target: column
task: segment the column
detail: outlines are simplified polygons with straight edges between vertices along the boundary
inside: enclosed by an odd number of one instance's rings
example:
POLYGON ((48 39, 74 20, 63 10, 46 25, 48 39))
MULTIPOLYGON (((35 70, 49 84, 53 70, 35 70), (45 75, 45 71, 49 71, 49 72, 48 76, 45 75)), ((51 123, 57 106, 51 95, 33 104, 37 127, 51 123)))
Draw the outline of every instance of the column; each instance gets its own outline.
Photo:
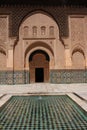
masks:
POLYGON ((71 58, 70 49, 67 47, 65 47, 65 59, 66 65, 66 69, 70 69, 72 66, 72 62, 71 58))
POLYGON ((9 40, 8 49, 7 55, 8 53, 7 58, 7 68, 13 70, 13 52, 14 46, 16 39, 17 38, 12 38, 9 40))

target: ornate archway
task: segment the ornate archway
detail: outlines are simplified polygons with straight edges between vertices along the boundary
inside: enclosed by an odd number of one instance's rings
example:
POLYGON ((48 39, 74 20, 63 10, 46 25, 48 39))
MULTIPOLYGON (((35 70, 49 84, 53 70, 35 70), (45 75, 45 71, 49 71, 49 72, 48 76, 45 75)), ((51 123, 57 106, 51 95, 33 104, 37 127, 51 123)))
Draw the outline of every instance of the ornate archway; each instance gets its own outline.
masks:
POLYGON ((37 50, 32 53, 31 54, 29 58, 29 63, 30 77, 30 83, 41 82, 49 82, 49 60, 50 60, 48 55, 45 51, 39 50, 37 50))

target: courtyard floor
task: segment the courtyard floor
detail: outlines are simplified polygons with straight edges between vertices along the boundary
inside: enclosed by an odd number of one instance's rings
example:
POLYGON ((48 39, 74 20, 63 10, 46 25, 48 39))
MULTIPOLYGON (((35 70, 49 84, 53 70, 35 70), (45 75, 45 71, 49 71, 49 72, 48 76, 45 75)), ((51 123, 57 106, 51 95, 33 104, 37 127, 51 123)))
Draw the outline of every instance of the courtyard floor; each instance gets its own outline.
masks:
MULTIPOLYGON (((60 102, 61 107, 59 113, 63 113, 62 112, 63 107, 67 105, 68 106, 64 112, 65 114, 62 119, 63 119, 62 122, 64 124, 61 124, 61 115, 59 120, 56 119, 57 123, 56 121, 57 124, 60 122, 60 128, 59 128, 58 129, 56 124, 52 125, 53 124, 48 120, 48 125, 50 122, 50 126, 42 123, 42 125, 37 125, 39 123, 36 123, 36 126, 35 128, 38 128, 35 130, 40 130, 38 129, 45 130, 54 130, 53 128, 54 126, 55 130, 59 129, 60 130, 66 129, 67 130, 69 129, 70 130, 70 128, 74 130, 74 129, 77 130, 76 128, 78 128, 78 130, 82 129, 86 130, 87 128, 87 84, 51 84, 47 83, 43 84, 36 83, 38 84, 34 84, 16 85, 0 85, 0 105, 1 111, 0 111, 3 116, 1 116, 0 120, 2 123, 3 117, 4 115, 4 121, 7 116, 5 118, 5 114, 3 114, 3 113, 5 106, 4 104, 7 103, 8 99, 10 102, 10 99, 17 100, 16 103, 19 101, 18 97, 20 97, 20 99, 24 100, 23 97, 28 98, 33 97, 33 95, 37 97, 39 97, 39 101, 42 102, 42 97, 44 97, 44 99, 49 96, 43 96, 46 95, 53 95, 53 97, 57 96, 61 97, 60 101, 57 102, 60 102), (75 119, 74 121, 75 121, 74 125, 71 125, 68 120, 68 116, 66 120, 66 118, 67 114, 69 117, 72 109, 70 108, 72 103, 70 105, 70 102, 71 102, 75 101, 81 108, 85 110, 85 118, 84 115, 83 115, 82 119, 81 116, 76 114, 79 113, 82 115, 78 107, 78 110, 76 105, 73 105, 74 115, 75 119), (72 98, 72 101, 68 102, 70 97, 71 100, 72 98), (66 122, 68 121, 67 125, 66 126, 64 122, 66 122), (67 100, 67 101, 64 100, 68 99, 67 100), (67 102, 67 104, 64 103, 67 102), (62 98, 61 96, 62 94, 62 98), (68 108, 69 106, 69 110, 68 108), (78 122, 77 120, 78 118, 78 122), (77 122, 79 123, 76 123, 77 122), (49 127, 51 128, 48 128, 49 127)), ((45 104, 47 100, 50 104, 51 100, 54 102, 52 103, 51 106, 53 111, 52 112, 50 108, 49 110, 51 111, 51 116, 54 112, 55 114, 54 109, 56 108, 55 104, 59 105, 56 103, 55 102, 56 100, 52 99, 48 98, 44 103, 45 107, 47 108, 49 107, 45 104), (55 106, 55 108, 52 107, 55 106)), ((11 124, 6 126, 6 124, 4 125, 4 129, 9 130, 13 129, 11 130, 19 130, 21 125, 20 121, 19 124, 19 129, 15 127, 17 126, 15 125, 11 126, 11 124)), ((32 126, 27 126, 26 124, 26 130, 34 130, 34 125, 33 123, 32 126)), ((43 104, 41 105, 39 104, 41 109, 39 110, 46 110, 44 109, 43 108, 43 104)), ((14 103, 14 108, 15 106, 18 107, 12 110, 15 110, 19 107, 15 104, 14 103)), ((25 130, 24 125, 22 129, 22 126, 21 129, 25 130)), ((7 111, 5 111, 5 113, 10 110, 7 109, 7 111)), ((32 119, 33 121, 34 119, 31 115, 32 119)), ((52 117, 52 121, 53 119, 55 117, 52 117)), ((31 101, 35 102, 34 100, 31 101)), ((72 120, 71 122, 73 122, 73 119, 72 120)), ((34 106, 36 106, 35 103, 34 106)), ((27 100, 26 103, 27 105, 27 100)), ((19 105, 20 107, 20 102, 19 105)), ((11 103, 10 106, 12 105, 11 103)), ((58 100, 60 99, 56 99, 58 100)), ((16 113, 15 111, 14 113, 16 113)), ((38 116, 37 114, 36 116, 38 116)), ((32 122, 34 123, 34 121, 32 122)), ((23 106, 22 107, 23 109, 23 106)), ((42 114, 42 111, 41 112, 42 114)), ((49 117, 49 114, 48 115, 49 117)), ((19 116, 20 118, 20 115, 19 116)), ((29 117, 30 119, 30 116, 29 117)), ((8 125, 8 122, 7 123, 8 125)), ((59 124, 58 126, 59 127, 59 124)))

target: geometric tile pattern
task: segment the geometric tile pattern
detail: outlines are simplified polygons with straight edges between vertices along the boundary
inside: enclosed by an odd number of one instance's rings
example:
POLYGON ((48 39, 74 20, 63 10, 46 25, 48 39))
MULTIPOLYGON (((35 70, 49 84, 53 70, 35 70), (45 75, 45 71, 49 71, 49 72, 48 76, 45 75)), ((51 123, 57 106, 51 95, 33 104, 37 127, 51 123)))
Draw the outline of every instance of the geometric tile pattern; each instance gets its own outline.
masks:
MULTIPOLYGON (((87 83, 87 70, 50 70, 50 83, 58 83, 56 84, 63 83, 61 84, 66 83, 87 83)), ((0 71, 0 84, 26 84, 30 83, 29 71, 25 71, 21 70, 23 71, 19 70, 21 71, 13 71, 15 72, 11 71, 0 71)))
POLYGON ((51 95, 49 96, 13 96, 5 105, 0 108, 0 124, 3 130, 87 130, 87 113, 82 109, 71 99, 66 95, 51 96, 51 95))
POLYGON ((14 71, 14 84, 24 84, 24 82, 25 72, 23 71, 14 71))
POLYGON ((0 84, 6 84, 6 71, 0 71, 0 84))
POLYGON ((29 82, 28 81, 29 81, 28 77, 29 78, 28 74, 27 73, 29 72, 25 71, 13 71, 15 72, 11 71, 0 71, 0 84, 9 84, 7 85, 16 84, 23 84, 28 82, 29 84, 29 82), (27 82, 27 78, 28 80, 27 82))
POLYGON ((14 80, 13 78, 14 84, 28 84, 29 82, 29 71, 23 70, 25 71, 14 71, 14 80))
POLYGON ((50 73, 50 82, 53 83, 87 83, 87 70, 51 70, 50 73))
POLYGON ((13 84, 13 71, 6 71, 6 83, 9 85, 13 84))
POLYGON ((29 71, 25 70, 27 71, 24 71, 25 75, 24 77, 25 79, 24 78, 25 84, 29 84, 30 83, 29 76, 29 71))

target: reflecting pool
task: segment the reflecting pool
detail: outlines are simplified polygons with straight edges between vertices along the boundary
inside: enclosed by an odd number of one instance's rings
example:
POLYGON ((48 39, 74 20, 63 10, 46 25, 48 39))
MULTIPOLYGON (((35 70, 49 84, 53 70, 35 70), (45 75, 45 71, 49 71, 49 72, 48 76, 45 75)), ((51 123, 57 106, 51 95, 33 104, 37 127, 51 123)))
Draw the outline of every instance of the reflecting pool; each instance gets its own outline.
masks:
POLYGON ((0 109, 0 125, 2 128, 2 130, 87 130, 87 113, 82 109, 70 98, 66 95, 51 95, 49 96, 12 96, 0 109))

